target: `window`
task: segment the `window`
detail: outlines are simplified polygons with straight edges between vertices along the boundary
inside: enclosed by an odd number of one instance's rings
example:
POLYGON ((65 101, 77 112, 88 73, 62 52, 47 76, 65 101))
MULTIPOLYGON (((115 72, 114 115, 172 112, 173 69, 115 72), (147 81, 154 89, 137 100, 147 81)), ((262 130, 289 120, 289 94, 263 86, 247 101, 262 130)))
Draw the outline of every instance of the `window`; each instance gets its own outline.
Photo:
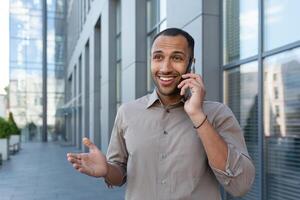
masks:
MULTIPOLYGON (((256 170, 259 166, 258 147, 258 62, 252 62, 224 71, 224 102, 230 107, 240 124, 243 131, 247 146, 249 154, 253 160, 256 170)), ((247 199, 258 199, 258 187, 259 175, 260 174, 256 173, 256 178, 254 183, 251 189, 244 198, 247 199)), ((227 199, 232 199, 234 198, 228 195, 227 199)))
MULTIPOLYGON (((298 11, 299 1, 295 0, 285 0, 281 1, 271 0, 254 1, 238 0, 223 0, 223 28, 222 32, 223 36, 224 96, 224 101, 233 111, 243 128, 248 149, 256 167, 256 178, 251 190, 243 199, 275 200, 284 199, 295 200, 300 198, 299 192, 300 188, 300 163, 300 91, 300 29, 297 25, 300 15, 298 11), (249 112, 246 102, 250 102, 250 96, 254 97, 254 91, 248 88, 254 86, 258 88, 257 93, 257 124, 253 123, 252 130, 253 135, 249 136, 244 124, 249 112), (256 67, 249 67, 256 62, 257 80, 252 79, 246 80, 245 73, 256 67), (255 152, 255 148, 260 150, 255 152)), ((232 199, 237 199, 225 194, 225 200, 232 199)))
POLYGON ((300 29, 299 22, 300 14, 299 9, 300 5, 300 1, 296 0, 280 0, 282 1, 274 0, 265 0, 264 3, 264 50, 271 50, 282 46, 300 40, 300 29))
POLYGON ((147 13, 147 91, 150 92, 154 89, 154 85, 152 81, 151 70, 151 66, 150 59, 151 51, 152 41, 155 35, 159 32, 165 29, 166 29, 166 22, 167 24, 166 17, 166 0, 147 0, 147 9, 146 7, 147 13))
POLYGON ((276 101, 279 97, 278 87, 277 89, 277 87, 274 87, 274 98, 276 101))
POLYGON ((224 60, 224 64, 237 60, 244 59, 258 54, 258 0, 246 1, 248 0, 224 0, 223 9, 224 7, 223 18, 223 44, 224 60))
POLYGON ((276 73, 278 80, 282 80, 277 92, 280 98, 280 102, 276 99, 276 95, 273 97, 272 90, 273 84, 272 77, 264 77, 264 117, 264 124, 265 148, 265 156, 266 190, 267 199, 274 200, 285 199, 289 199, 293 200, 300 199, 300 161, 300 89, 300 48, 269 56, 264 61, 264 70, 268 75, 276 73))

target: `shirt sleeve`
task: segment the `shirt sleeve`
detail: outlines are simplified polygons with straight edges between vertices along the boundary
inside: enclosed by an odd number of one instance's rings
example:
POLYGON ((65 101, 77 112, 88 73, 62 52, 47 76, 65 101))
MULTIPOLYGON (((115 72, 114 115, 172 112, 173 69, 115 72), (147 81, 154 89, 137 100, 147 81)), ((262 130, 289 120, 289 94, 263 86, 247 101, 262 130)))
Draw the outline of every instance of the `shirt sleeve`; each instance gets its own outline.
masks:
MULTIPOLYGON (((123 180, 121 184, 119 185, 122 186, 126 181, 126 177, 128 154, 124 137, 123 119, 122 112, 122 105, 118 110, 113 128, 112 130, 111 137, 106 156, 107 160, 107 162, 120 168, 123 174, 123 180)), ((107 186, 111 186, 110 182, 105 182, 109 185, 107 186)))
POLYGON ((232 112, 227 106, 221 104, 221 105, 216 114, 213 124, 219 134, 220 134, 227 144, 228 148, 228 154, 226 164, 225 171, 220 170, 215 168, 210 165, 217 179, 224 189, 234 196, 243 196, 249 191, 254 180, 255 174, 255 168, 249 155, 247 149, 244 138, 243 133, 239 124, 232 112))

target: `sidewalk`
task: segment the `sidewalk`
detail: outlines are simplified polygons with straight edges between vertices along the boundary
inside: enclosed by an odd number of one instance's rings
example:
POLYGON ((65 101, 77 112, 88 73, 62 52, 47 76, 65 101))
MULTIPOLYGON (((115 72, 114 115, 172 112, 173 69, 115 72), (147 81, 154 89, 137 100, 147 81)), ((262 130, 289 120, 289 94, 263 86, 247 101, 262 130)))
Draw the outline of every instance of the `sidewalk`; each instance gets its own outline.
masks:
POLYGON ((58 144, 50 143, 23 143, 21 151, 15 155, 10 157, 10 160, 5 162, 0 167, 0 199, 3 200, 84 200, 88 199, 107 200, 120 200, 124 199, 124 187, 120 188, 108 189, 102 179, 98 179, 84 175, 75 171, 66 159, 66 153, 79 151, 72 147, 62 147, 58 144))

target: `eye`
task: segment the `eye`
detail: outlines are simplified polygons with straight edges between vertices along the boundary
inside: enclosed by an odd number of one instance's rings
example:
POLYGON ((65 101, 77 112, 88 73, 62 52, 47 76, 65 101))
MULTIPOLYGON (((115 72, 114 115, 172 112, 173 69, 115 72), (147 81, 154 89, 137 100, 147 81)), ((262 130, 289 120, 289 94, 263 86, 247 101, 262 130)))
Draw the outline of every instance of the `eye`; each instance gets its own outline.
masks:
POLYGON ((174 61, 177 62, 183 61, 183 60, 182 56, 178 55, 174 55, 173 58, 174 61))
POLYGON ((155 60, 159 60, 158 61, 163 59, 163 56, 160 54, 156 54, 152 56, 154 57, 151 59, 155 60))

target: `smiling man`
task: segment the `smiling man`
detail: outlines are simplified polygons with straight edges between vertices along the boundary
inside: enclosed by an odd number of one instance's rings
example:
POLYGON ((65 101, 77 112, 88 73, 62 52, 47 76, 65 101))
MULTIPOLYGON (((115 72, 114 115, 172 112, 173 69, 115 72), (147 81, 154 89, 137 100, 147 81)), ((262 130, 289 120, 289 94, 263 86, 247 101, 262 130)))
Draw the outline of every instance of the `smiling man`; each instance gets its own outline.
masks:
POLYGON ((219 183, 230 193, 234 196, 243 196, 250 188, 255 176, 255 170, 247 151, 242 131, 231 110, 223 104, 216 102, 204 101, 205 93, 205 87, 200 75, 191 73, 191 67, 195 61, 194 56, 194 40, 187 32, 176 28, 170 28, 161 32, 154 38, 151 53, 151 67, 152 77, 156 87, 153 93, 123 105, 119 108, 113 130, 106 158, 97 147, 86 138, 82 142, 91 149, 89 153, 73 154, 68 154, 68 159, 78 171, 94 177, 103 177, 109 186, 121 186, 127 181, 126 200, 158 200, 163 199, 186 200, 190 199, 205 200, 214 200, 221 199, 219 188, 219 183))

